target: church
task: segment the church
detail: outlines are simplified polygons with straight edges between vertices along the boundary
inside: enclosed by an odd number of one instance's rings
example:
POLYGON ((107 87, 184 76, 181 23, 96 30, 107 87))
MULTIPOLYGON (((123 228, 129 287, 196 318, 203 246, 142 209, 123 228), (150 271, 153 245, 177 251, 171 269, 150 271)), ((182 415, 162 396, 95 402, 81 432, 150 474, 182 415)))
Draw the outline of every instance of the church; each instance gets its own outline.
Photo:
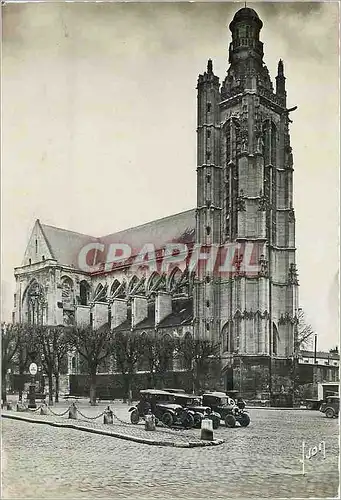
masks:
POLYGON ((261 390, 269 389, 269 373, 275 373, 276 367, 286 377, 294 351, 294 340, 297 322, 298 300, 298 282, 295 258, 295 216, 293 206, 293 160, 289 129, 291 110, 286 105, 286 81, 283 63, 280 59, 274 85, 263 59, 263 44, 259 38, 263 23, 253 9, 245 7, 236 12, 229 26, 232 37, 229 47, 229 64, 226 77, 222 82, 215 73, 212 60, 208 61, 206 69, 197 79, 197 206, 190 210, 113 234, 95 237, 47 225, 39 220, 35 222, 21 266, 15 269, 16 288, 13 317, 14 322, 53 325, 91 325, 96 329, 108 323, 112 330, 148 334, 211 339, 221 347, 221 372, 227 388, 234 388, 233 380, 243 364, 247 368, 246 379, 252 383, 267 371, 261 390), (229 259, 228 272, 220 272, 229 259))

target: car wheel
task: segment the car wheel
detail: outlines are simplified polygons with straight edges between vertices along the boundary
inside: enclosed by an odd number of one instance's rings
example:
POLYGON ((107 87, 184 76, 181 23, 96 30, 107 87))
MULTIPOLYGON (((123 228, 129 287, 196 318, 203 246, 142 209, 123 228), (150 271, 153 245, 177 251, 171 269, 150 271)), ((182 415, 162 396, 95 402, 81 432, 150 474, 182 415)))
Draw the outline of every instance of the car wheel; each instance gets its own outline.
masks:
POLYGON ((334 408, 327 408, 325 412, 326 417, 329 418, 333 418, 335 414, 334 410, 332 409, 334 408))
POLYGON ((306 408, 309 410, 312 410, 313 408, 313 404, 312 403, 308 403, 306 408))
POLYGON ((226 427, 232 428, 235 427, 236 423, 236 421, 235 417, 231 414, 230 414, 225 417, 225 423, 226 427))
POLYGON ((239 418, 238 420, 241 426, 243 427, 247 427, 250 423, 250 418, 248 414, 247 413, 243 413, 239 418))
POLYGON ((213 429, 215 430, 219 428, 220 424, 220 419, 216 418, 218 417, 213 417, 212 420, 213 429))
POLYGON ((194 427, 194 418, 192 414, 188 413, 187 414, 184 420, 184 427, 188 429, 194 427))
POLYGON ((201 428, 201 424, 202 418, 201 414, 198 413, 194 415, 194 426, 195 428, 199 428, 199 429, 201 428))
POLYGON ((162 422, 165 426, 170 427, 172 426, 173 422, 173 417, 171 413, 169 412, 165 412, 162 417, 162 422))
POLYGON ((132 424, 138 424, 139 420, 139 414, 137 410, 133 410, 130 415, 130 420, 132 424))

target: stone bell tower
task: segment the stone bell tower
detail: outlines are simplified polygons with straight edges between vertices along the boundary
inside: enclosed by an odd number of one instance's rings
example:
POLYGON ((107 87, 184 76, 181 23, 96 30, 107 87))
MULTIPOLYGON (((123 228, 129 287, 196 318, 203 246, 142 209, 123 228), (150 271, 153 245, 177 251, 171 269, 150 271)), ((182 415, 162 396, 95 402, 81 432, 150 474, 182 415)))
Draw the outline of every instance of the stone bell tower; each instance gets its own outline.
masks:
POLYGON ((263 60, 263 43, 258 39, 263 24, 254 9, 242 8, 235 15, 229 27, 232 34, 232 40, 229 47, 229 65, 226 78, 220 86, 219 78, 214 75, 212 61, 208 60, 207 71, 198 77, 197 180, 197 224, 196 239, 198 244, 218 247, 234 242, 239 248, 232 273, 226 277, 210 271, 196 278, 194 299, 196 336, 211 338, 220 342, 222 355, 226 365, 233 366, 237 358, 239 363, 261 363, 271 368, 272 359, 288 359, 293 354, 295 325, 297 318, 298 283, 295 259, 295 219, 293 207, 293 162, 289 132, 289 111, 286 104, 286 90, 283 61, 279 60, 275 90, 263 60), (246 247, 255 249, 254 256, 258 264, 256 272, 248 273, 246 247))

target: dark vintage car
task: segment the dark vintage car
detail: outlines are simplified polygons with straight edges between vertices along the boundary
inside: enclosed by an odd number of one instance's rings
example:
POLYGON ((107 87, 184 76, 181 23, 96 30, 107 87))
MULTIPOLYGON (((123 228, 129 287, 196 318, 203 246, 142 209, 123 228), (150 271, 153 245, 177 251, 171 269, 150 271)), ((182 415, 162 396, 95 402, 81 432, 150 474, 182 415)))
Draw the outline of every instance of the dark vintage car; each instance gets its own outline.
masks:
POLYGON ((193 414, 194 421, 194 425, 197 429, 201 427, 201 422, 204 417, 212 420, 213 429, 217 429, 220 424, 220 415, 212 410, 209 406, 202 406, 202 397, 183 393, 174 393, 174 402, 181 405, 193 414))
POLYGON ((235 426, 237 421, 242 427, 247 427, 250 422, 250 418, 245 408, 245 403, 240 399, 240 408, 236 403, 236 402, 225 393, 221 392, 211 392, 203 394, 202 398, 202 402, 203 406, 209 406, 213 412, 220 414, 220 418, 224 421, 226 426, 231 428, 235 426))
POLYGON ((167 392, 176 394, 181 393, 179 394, 184 393, 187 392, 183 389, 166 388, 162 389, 167 392))
POLYGON ((160 422, 169 427, 176 426, 181 426, 187 428, 192 428, 194 425, 194 419, 193 412, 190 412, 181 405, 174 403, 174 394, 163 390, 148 389, 140 391, 140 400, 137 405, 129 409, 131 423, 137 424, 141 418, 144 419, 146 415, 151 413, 155 416, 157 425, 160 422))
POLYGON ((339 399, 341 399, 337 396, 328 396, 322 403, 320 410, 321 412, 325 413, 325 414, 327 418, 331 418, 338 417, 339 415, 339 399))

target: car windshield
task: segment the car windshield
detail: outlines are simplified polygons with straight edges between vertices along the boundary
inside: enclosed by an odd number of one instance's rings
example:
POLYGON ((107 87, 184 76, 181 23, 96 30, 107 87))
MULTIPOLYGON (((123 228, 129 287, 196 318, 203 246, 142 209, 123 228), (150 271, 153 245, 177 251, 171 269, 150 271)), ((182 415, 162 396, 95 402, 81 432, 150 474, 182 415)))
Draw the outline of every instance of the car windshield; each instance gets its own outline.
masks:
POLYGON ((224 406, 229 404, 229 398, 225 397, 221 397, 220 400, 220 404, 224 406))

